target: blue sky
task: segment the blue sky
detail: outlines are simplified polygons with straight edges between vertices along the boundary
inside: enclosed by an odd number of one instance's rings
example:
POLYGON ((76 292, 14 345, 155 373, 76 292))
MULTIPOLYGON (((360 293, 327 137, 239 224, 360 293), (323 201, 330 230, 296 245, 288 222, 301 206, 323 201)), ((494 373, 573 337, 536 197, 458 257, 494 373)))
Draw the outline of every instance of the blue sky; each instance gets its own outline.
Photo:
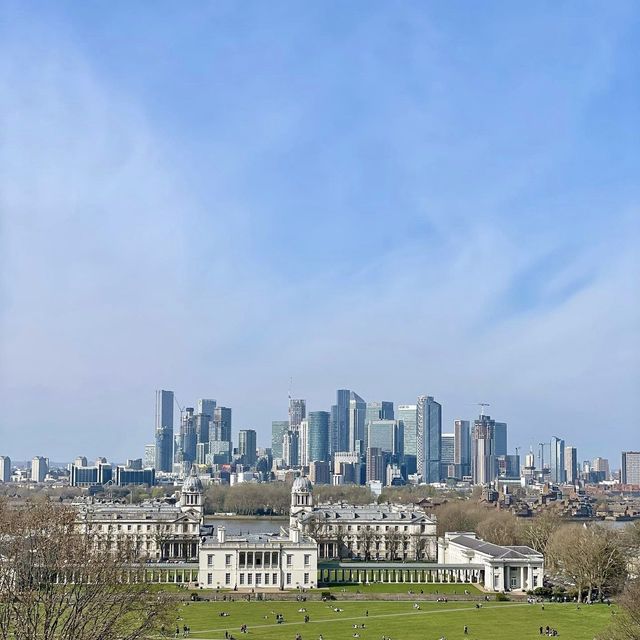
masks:
POLYGON ((0 453, 68 459, 79 454, 121 459, 138 455, 152 435, 154 388, 173 388, 183 406, 209 396, 234 409, 234 428, 257 428, 261 445, 268 443, 271 420, 285 417, 288 384, 315 409, 327 409, 338 387, 353 388, 367 400, 413 401, 419 393, 432 394, 443 403, 446 432, 456 417, 473 418, 477 401, 491 402, 491 414, 510 423, 510 444, 525 447, 558 433, 578 447, 580 459, 603 454, 619 465, 619 451, 640 448, 640 220, 640 11, 636 3, 435 3, 408 2, 188 2, 3 3, 0 12, 0 263, 2 275, 0 294, 0 453))

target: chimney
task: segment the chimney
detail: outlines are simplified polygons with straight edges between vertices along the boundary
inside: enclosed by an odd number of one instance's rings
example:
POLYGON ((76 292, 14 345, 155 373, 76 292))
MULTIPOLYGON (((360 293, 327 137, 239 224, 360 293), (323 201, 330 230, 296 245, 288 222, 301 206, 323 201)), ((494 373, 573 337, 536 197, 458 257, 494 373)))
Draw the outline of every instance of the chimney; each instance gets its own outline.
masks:
POLYGON ((222 526, 217 528, 217 539, 218 543, 222 543, 221 544, 226 542, 226 532, 225 527, 222 526))
POLYGON ((300 532, 297 528, 293 527, 292 526, 289 530, 289 537, 291 542, 295 543, 299 543, 300 539, 300 532))

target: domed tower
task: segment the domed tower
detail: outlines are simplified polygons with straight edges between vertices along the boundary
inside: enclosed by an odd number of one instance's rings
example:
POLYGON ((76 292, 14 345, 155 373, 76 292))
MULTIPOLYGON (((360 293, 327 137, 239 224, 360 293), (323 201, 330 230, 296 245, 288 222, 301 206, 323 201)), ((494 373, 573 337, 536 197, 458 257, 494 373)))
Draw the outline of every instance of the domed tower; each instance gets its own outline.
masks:
POLYGON ((192 464, 189 476, 185 480, 181 491, 180 502, 181 511, 195 510, 202 518, 203 512, 203 485, 197 473, 196 466, 192 464))
POLYGON ((302 514, 312 512, 313 508, 312 484, 308 477, 304 476, 295 477, 292 487, 290 514, 290 526, 293 527, 297 526, 298 519, 302 514))

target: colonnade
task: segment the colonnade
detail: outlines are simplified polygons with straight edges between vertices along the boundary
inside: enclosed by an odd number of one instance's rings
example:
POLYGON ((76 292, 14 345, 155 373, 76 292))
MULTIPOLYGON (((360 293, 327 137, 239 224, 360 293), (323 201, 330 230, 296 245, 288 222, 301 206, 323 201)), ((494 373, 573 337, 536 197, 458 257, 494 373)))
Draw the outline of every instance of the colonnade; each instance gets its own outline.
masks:
POLYGON ((319 584, 346 583, 417 583, 484 583, 484 568, 478 565, 461 567, 439 565, 434 565, 430 567, 378 567, 372 566, 360 568, 338 566, 332 567, 320 567, 318 572, 319 578, 319 584))

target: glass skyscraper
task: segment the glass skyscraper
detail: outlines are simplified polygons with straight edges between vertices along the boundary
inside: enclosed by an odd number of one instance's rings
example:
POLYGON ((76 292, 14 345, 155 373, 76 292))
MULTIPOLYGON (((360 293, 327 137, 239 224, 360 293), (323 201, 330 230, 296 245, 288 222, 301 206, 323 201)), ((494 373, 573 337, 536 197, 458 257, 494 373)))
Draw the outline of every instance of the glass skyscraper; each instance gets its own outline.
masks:
POLYGON ((155 451, 156 457, 155 462, 155 466, 157 470, 165 472, 171 472, 173 460, 173 445, 174 435, 173 418, 174 396, 173 391, 159 390, 156 393, 155 422, 155 451))
POLYGON ((454 463, 456 466, 456 476, 461 479, 465 476, 471 475, 471 452, 470 423, 466 420, 455 420, 454 425, 454 463))
POLYGON ((551 481, 557 483, 562 483, 566 481, 565 468, 565 441, 557 436, 553 436, 550 445, 550 471, 551 481))
POLYGON ((417 406, 417 427, 416 434, 417 456, 417 471, 422 474, 424 482, 429 483, 440 481, 442 414, 441 405, 430 396, 419 396, 417 406))
POLYGON ((308 456, 309 462, 316 461, 329 461, 329 413, 325 411, 315 411, 309 413, 307 421, 308 425, 308 434, 307 438, 308 456))
POLYGON ((365 430, 366 410, 366 403, 359 395, 352 391, 350 394, 349 405, 349 428, 348 433, 349 435, 348 450, 364 453, 365 430))
POLYGON ((272 454, 274 459, 283 459, 283 439, 289 428, 289 421, 272 421, 272 433, 271 442, 272 454))

